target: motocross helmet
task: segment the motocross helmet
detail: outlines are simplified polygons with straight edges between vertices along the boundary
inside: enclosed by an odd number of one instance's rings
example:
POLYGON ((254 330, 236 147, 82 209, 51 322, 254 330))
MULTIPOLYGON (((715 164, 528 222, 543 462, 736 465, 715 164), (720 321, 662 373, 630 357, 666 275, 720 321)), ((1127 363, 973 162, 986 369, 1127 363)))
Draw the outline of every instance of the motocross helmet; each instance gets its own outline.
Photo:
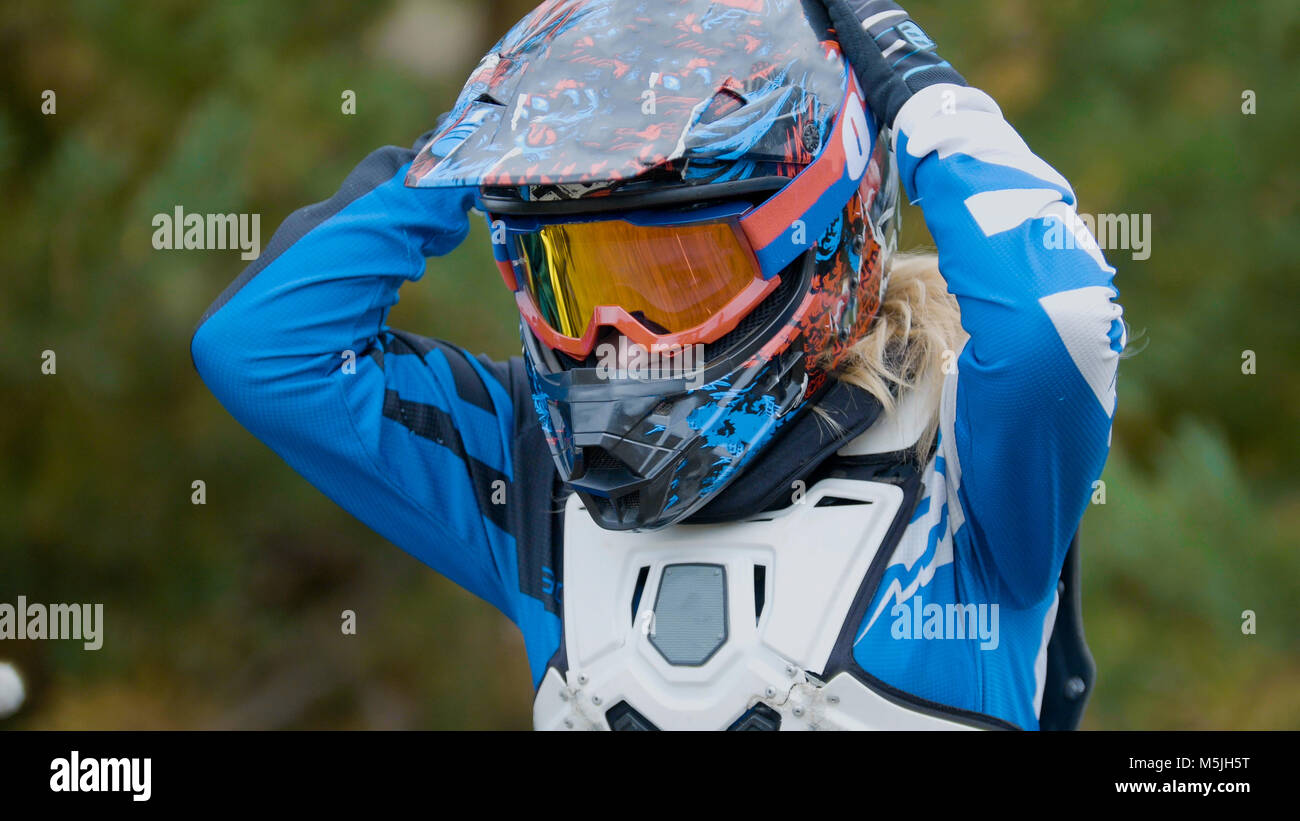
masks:
POLYGON ((412 187, 473 186, 490 227, 495 259, 520 311, 524 353, 540 424, 562 480, 576 491, 599 526, 616 530, 660 528, 688 517, 718 495, 783 428, 807 410, 869 327, 882 301, 897 228, 897 176, 888 140, 873 119, 819 4, 794 0, 548 0, 515 25, 478 65, 439 132, 416 154, 405 182, 412 187))

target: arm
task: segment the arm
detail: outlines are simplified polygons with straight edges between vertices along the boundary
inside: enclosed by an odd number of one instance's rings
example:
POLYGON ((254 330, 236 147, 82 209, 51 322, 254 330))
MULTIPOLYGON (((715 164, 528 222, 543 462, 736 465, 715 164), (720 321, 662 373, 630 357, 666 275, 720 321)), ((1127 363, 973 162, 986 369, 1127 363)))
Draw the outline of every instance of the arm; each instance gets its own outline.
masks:
POLYGON ((957 490, 975 556, 989 560, 1014 600, 1038 601, 1050 591, 1108 453, 1117 364, 1124 333, 1110 268, 1074 212, 1075 197, 1067 182, 1028 149, 988 96, 974 89, 937 85, 919 93, 901 109, 897 127, 900 168, 906 188, 922 209, 938 248, 940 269, 960 306, 962 326, 970 336, 957 360, 957 378, 946 386, 941 421, 949 478, 957 490), (1071 247, 1060 241, 1063 228, 1079 237, 1071 247))
POLYGON ((1075 213, 1075 195, 1064 178, 1029 150, 988 95, 972 88, 934 52, 934 45, 896 4, 877 0, 828 0, 839 38, 860 76, 876 84, 866 90, 873 112, 893 127, 902 181, 913 202, 920 205, 938 248, 940 268, 961 309, 961 321, 970 338, 958 357, 958 375, 945 386, 940 435, 948 474, 960 502, 951 530, 965 533, 956 546, 1001 580, 1012 601, 1041 601, 1055 586, 1063 558, 1106 459, 1115 400, 1115 373, 1125 336, 1111 269, 1075 213))
POLYGON ((510 479, 514 408, 506 385, 454 346, 388 330, 384 321, 402 283, 422 277, 426 257, 450 252, 467 235, 470 190, 408 189, 402 184, 414 151, 390 146, 372 153, 349 176, 338 193, 325 202, 301 209, 285 220, 260 257, 209 307, 192 338, 191 353, 201 378, 236 419, 325 494, 396 545, 511 615, 501 552, 505 541, 487 500, 496 479, 510 479))

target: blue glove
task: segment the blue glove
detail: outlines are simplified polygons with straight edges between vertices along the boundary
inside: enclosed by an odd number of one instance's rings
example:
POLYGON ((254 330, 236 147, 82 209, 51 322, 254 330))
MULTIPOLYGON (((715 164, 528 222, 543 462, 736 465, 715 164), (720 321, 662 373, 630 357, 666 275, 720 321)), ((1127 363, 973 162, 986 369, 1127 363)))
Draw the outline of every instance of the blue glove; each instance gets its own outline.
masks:
POLYGON ((868 105, 878 122, 890 127, 903 104, 921 89, 934 84, 949 83, 966 86, 965 80, 949 63, 937 54, 935 44, 899 5, 889 0, 822 0, 834 25, 838 42, 857 75, 868 105))

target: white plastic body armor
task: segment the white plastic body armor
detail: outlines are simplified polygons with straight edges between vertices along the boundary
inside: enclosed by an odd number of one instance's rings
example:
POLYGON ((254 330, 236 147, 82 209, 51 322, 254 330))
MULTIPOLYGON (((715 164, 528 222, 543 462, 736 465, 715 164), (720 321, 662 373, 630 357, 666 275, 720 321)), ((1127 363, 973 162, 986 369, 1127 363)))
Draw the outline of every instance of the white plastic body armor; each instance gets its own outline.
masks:
POLYGON ((727 729, 745 719, 770 726, 779 713, 779 729, 969 729, 963 725, 909 709, 876 693, 845 672, 821 683, 806 672, 824 670, 861 583, 904 499, 901 488, 885 483, 830 478, 814 485, 799 504, 746 521, 719 525, 679 525, 651 533, 609 532, 595 525, 575 495, 569 498, 566 513, 563 613, 568 673, 548 669, 533 705, 536 729, 605 729, 629 708, 657 729, 727 729), (830 496, 838 503, 819 507, 818 502, 830 496))
MULTIPOLYGON (((625 728, 640 721, 659 729, 765 729, 779 725, 779 729, 972 729, 967 725, 918 711, 881 695, 845 672, 822 683, 807 671, 824 671, 857 593, 905 498, 902 489, 890 483, 828 478, 812 486, 797 504, 744 521, 714 525, 678 525, 649 533, 605 531, 595 524, 575 495, 569 497, 565 516, 563 622, 567 674, 548 668, 534 702, 536 729, 612 729, 611 720, 625 728)), ((841 455, 903 451, 918 440, 937 397, 935 392, 905 394, 896 410, 840 450, 841 455)))

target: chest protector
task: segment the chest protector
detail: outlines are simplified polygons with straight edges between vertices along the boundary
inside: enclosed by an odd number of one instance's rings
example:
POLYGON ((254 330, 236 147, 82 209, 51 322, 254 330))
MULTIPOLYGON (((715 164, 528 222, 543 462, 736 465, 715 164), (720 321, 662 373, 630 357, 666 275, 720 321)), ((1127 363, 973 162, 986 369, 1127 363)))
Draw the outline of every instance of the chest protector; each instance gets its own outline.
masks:
POLYGON ((777 443, 718 499, 685 523, 652 532, 607 531, 595 525, 575 494, 564 502, 562 644, 543 677, 533 705, 536 729, 668 730, 933 729, 1007 728, 1000 719, 940 705, 901 692, 863 671, 851 657, 854 635, 922 493, 921 467, 903 443, 915 443, 927 409, 902 406, 895 418, 880 419, 880 405, 863 391, 838 383, 820 404, 835 425, 811 415, 777 443))

